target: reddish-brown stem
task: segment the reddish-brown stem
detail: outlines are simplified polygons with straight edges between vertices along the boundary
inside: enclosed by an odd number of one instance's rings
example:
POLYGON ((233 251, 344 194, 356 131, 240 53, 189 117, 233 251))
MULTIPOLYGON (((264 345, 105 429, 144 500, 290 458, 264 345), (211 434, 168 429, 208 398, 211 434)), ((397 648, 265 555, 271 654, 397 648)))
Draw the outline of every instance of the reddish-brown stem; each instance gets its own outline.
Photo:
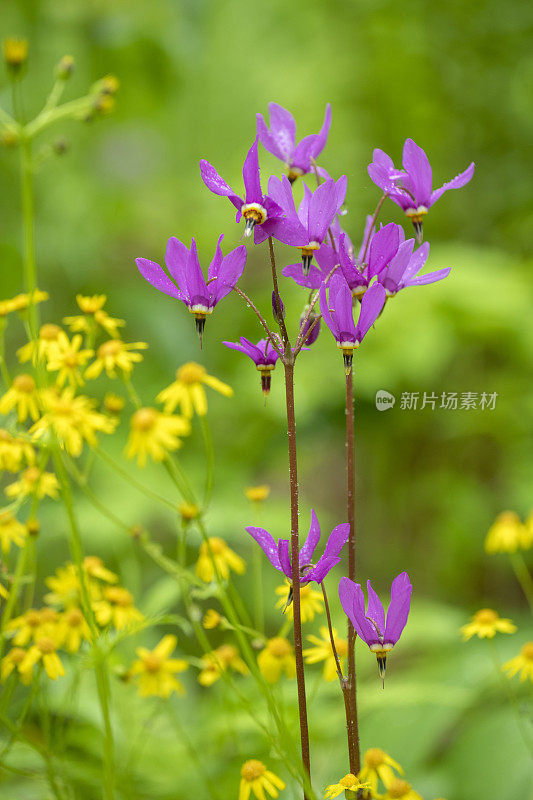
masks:
MULTIPOLYGON (((273 286, 277 308, 281 310, 283 306, 279 292, 277 277, 276 263, 275 259, 272 236, 268 238, 272 276, 273 286)), ((285 355, 288 356, 291 354, 291 348, 288 334, 282 312, 281 314, 280 312, 278 322, 285 349, 285 355)))
MULTIPOLYGON (((310 758, 309 741, 302 642, 300 599, 299 544, 298 493, 297 460, 295 416, 294 393, 294 364, 284 363, 285 375, 287 425, 289 449, 289 473, 291 520, 291 551, 292 573, 294 645, 295 655, 300 729, 302 759, 305 770, 310 776, 310 758)), ((304 790, 304 798, 308 797, 304 790)))
POLYGON ((325 589, 324 582, 322 582, 321 586, 324 602, 329 632, 330 640, 340 682, 343 687, 344 678, 336 647, 331 618, 327 594, 325 589))
POLYGON ((385 200, 388 195, 385 192, 380 199, 375 210, 373 215, 368 237, 367 237, 363 254, 362 259, 362 263, 364 264, 368 249, 370 241, 371 236, 371 232, 375 224, 380 211, 383 204, 385 200))
POLYGON ((283 354, 274 335, 268 326, 264 318, 251 299, 238 287, 234 285, 233 290, 246 302, 247 306, 253 310, 267 334, 267 338, 281 358, 283 354))
MULTIPOLYGON (((353 373, 351 369, 346 378, 346 447, 347 469, 347 516, 350 527, 348 542, 348 578, 354 582, 356 569, 355 544, 355 457, 354 434, 354 402, 353 373)), ((347 677, 349 694, 349 705, 346 709, 350 757, 353 761, 350 766, 352 773, 357 774, 360 770, 360 758, 357 707, 355 658, 355 632, 352 624, 348 619, 348 673, 347 677)))
MULTIPOLYGON (((300 326, 300 330, 294 350, 294 357, 296 357, 305 343, 302 338, 302 333, 308 321, 310 316, 313 311, 319 296, 319 292, 316 291, 313 298, 309 304, 309 307, 303 320, 300 326)), ((341 265, 337 264, 330 271, 326 277, 324 282, 327 284, 330 279, 339 267, 341 265)), ((313 328, 318 322, 321 317, 320 313, 317 318, 307 333, 306 339, 307 339, 313 328)))

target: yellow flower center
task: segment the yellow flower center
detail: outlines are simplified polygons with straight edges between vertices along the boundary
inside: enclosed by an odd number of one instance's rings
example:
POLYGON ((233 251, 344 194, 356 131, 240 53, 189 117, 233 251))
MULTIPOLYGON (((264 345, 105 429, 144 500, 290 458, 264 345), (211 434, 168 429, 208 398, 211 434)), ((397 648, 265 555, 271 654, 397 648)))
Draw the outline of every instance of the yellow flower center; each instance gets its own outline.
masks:
POLYGON ((66 367, 73 368, 77 367, 79 364, 79 355, 77 351, 72 349, 65 352, 63 357, 63 361, 66 367))
POLYGON ((57 325, 52 323, 48 323, 41 326, 39 334, 39 338, 43 340, 50 341, 55 341, 58 337, 59 333, 61 332, 61 328, 57 325))
POLYGON ((40 652, 44 655, 53 653, 56 649, 55 641, 48 637, 44 637, 35 643, 40 652))
POLYGON ((131 593, 126 589, 119 587, 107 587, 104 592, 106 599, 110 602, 118 606, 125 607, 132 606, 133 600, 131 593))
POLYGON ((36 387, 34 379, 30 375, 26 374, 22 374, 15 377, 13 381, 13 386, 17 391, 30 394, 34 392, 36 387))
POLYGON ((210 550, 213 555, 219 555, 223 553, 226 548, 226 544, 222 538, 216 537, 210 537, 209 542, 210 550))
POLYGON ((241 769, 241 775, 244 780, 248 782, 252 782, 262 776, 266 770, 265 764, 257 760, 253 759, 244 763, 241 769))
POLYGON ((152 673, 156 673, 161 669, 162 660, 154 653, 150 652, 142 658, 143 664, 147 672, 152 673))
POLYGON ((35 484, 39 480, 40 476, 40 471, 38 467, 30 467, 23 471, 23 477, 24 481, 26 481, 31 484, 35 484))
POLYGON ((207 371, 200 365, 194 362, 188 362, 177 370, 176 375, 177 380, 183 383, 188 384, 201 383, 207 371))
POLYGON ((364 762, 367 767, 374 769, 383 764, 385 760, 386 755, 384 751, 378 748, 372 748, 367 750, 364 756, 364 762))
POLYGON ((490 609, 482 609, 476 613, 474 618, 477 623, 484 625, 488 625, 493 623, 497 621, 499 617, 497 613, 490 609))
POLYGON ((291 646, 289 642, 282 637, 273 637, 267 644, 267 649, 270 654, 277 658, 281 658, 285 657, 289 655, 291 651, 291 646))
POLYGON ((187 520, 191 520, 197 518, 199 514, 199 509, 196 505, 189 503, 183 503, 178 506, 178 510, 183 519, 187 520))
POLYGON ((408 794, 411 788, 410 784, 409 784, 404 780, 395 778, 390 784, 388 788, 388 793, 390 798, 401 798, 408 794))
POLYGON ((98 358, 103 359, 110 357, 117 356, 123 349, 123 344, 121 340, 113 339, 102 344, 98 349, 98 358))
POLYGON ((0 442, 9 442, 13 441, 13 437, 4 429, 0 429, 0 442))
POLYGON ((522 656, 527 660, 533 662, 533 642, 527 642, 523 647, 521 651, 522 656))
POLYGON ((25 622, 30 628, 34 628, 38 627, 41 623, 41 614, 38 610, 30 609, 25 616, 25 622))
POLYGON ((354 785, 357 781, 357 779, 355 775, 351 773, 349 773, 341 779, 340 778, 339 784, 345 788, 349 788, 354 785))
POLYGON ((41 619, 41 624, 53 622, 57 620, 58 615, 56 611, 50 608, 43 608, 40 613, 41 619))
POLYGON ((132 428, 140 432, 148 432, 154 427, 157 417, 157 411, 152 408, 145 407, 140 409, 132 415, 131 424, 132 428))
POLYGON ((74 608, 65 613, 65 619, 67 623, 70 627, 75 628, 81 626, 83 619, 83 613, 78 609, 74 608))
POLYGON ((231 645, 223 645, 218 648, 216 652, 220 660, 227 664, 231 663, 237 656, 237 651, 235 647, 231 645))
POLYGON ((9 659, 13 664, 17 665, 21 663, 26 655, 26 651, 22 648, 17 648, 12 649, 9 654, 9 659))

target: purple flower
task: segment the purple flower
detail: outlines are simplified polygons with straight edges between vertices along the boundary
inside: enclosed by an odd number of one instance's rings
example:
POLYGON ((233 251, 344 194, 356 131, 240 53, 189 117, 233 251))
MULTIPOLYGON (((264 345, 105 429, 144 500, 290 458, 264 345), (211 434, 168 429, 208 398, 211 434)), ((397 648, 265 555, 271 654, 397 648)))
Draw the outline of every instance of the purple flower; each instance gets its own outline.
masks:
POLYGON ((224 341, 223 344, 229 348, 236 350, 250 357, 255 364, 257 369, 260 373, 261 379, 261 387, 265 397, 269 394, 271 386, 271 373, 275 366, 279 356, 269 340, 265 339, 261 339, 255 345, 244 337, 240 337, 240 344, 231 342, 224 341))
POLYGON ((376 320, 382 309, 386 298, 385 289, 379 283, 375 283, 367 289, 361 301, 359 317, 356 326, 353 316, 353 302, 352 295, 344 277, 336 273, 331 279, 329 287, 329 304, 327 296, 325 283, 320 288, 319 294, 320 302, 320 308, 324 321, 336 339, 338 348, 342 350, 346 372, 347 376, 351 369, 354 349, 358 348, 365 335, 376 320))
MULTIPOLYGON (((315 512, 311 508, 311 525, 306 541, 299 551, 299 561, 300 583, 303 585, 313 581, 321 583, 332 568, 341 561, 339 554, 349 535, 350 525, 346 523, 336 526, 330 534, 323 554, 314 565, 313 556, 320 538, 320 527, 315 512)), ((254 527, 245 528, 260 546, 273 566, 285 575, 288 579, 292 581, 292 566, 288 539, 280 539, 277 545, 269 532, 262 528, 254 527)))
POLYGON ((326 108, 324 123, 319 133, 307 136, 296 145, 296 124, 290 112, 272 101, 269 105, 270 123, 270 131, 261 113, 257 113, 257 134, 265 149, 285 163, 291 183, 298 177, 309 172, 311 168, 311 159, 316 159, 325 147, 331 124, 331 107, 329 103, 326 108))
POLYGON ((382 603, 372 587, 370 580, 367 581, 368 605, 366 609, 364 595, 360 584, 355 583, 346 577, 341 578, 339 589, 339 595, 342 607, 360 638, 366 643, 377 658, 380 675, 383 677, 385 671, 387 654, 398 641, 406 625, 410 607, 412 588, 407 572, 402 572, 393 580, 391 588, 391 599, 385 620, 385 613, 382 603))
POLYGON ((474 172, 474 162, 463 172, 437 189, 432 190, 432 170, 425 152, 411 139, 407 139, 404 144, 402 160, 403 170, 395 169, 392 159, 380 149, 374 149, 372 162, 368 167, 368 173, 373 182, 383 190, 396 203, 405 211, 406 215, 412 219, 418 241, 422 241, 422 229, 423 219, 432 205, 449 189, 461 188, 471 180, 474 172))
POLYGON ((404 236, 401 227, 391 222, 374 233, 370 232, 368 220, 365 230, 365 237, 370 242, 367 249, 368 257, 366 263, 362 264, 364 249, 360 254, 361 261, 357 262, 352 254, 347 250, 345 234, 341 235, 339 245, 340 264, 342 272, 354 297, 361 298, 365 293, 372 279, 381 272, 394 257, 404 236))
POLYGON ((208 281, 204 279, 198 257, 196 243, 192 237, 190 250, 175 237, 169 238, 165 255, 165 264, 172 281, 159 264, 144 258, 136 258, 136 265, 145 279, 161 292, 181 300, 195 317, 197 330, 201 339, 207 315, 211 314, 217 303, 227 296, 243 273, 247 255, 245 246, 240 245, 223 258, 220 246, 223 238, 222 234, 218 241, 215 254, 208 269, 208 281))
POLYGON ((300 225, 300 245, 302 252, 303 276, 307 277, 310 267, 313 254, 319 250, 345 198, 347 186, 347 179, 344 175, 336 182, 331 178, 325 181, 313 192, 304 184, 304 196, 297 213, 289 181, 284 175, 281 180, 273 176, 269 179, 269 194, 284 211, 289 219, 300 225))
POLYGON ((429 243, 425 243, 413 252, 415 240, 410 239, 401 243, 396 254, 389 263, 378 275, 377 280, 385 289, 388 297, 392 296, 402 289, 410 286, 425 285, 444 279, 450 273, 450 268, 444 268, 422 275, 417 275, 426 262, 429 254, 429 243))
POLYGON ((284 212, 277 203, 267 195, 263 194, 260 181, 257 141, 257 136, 246 157, 243 167, 243 175, 245 190, 245 197, 240 197, 234 191, 222 178, 211 164, 203 159, 199 162, 202 178, 207 188, 217 195, 226 196, 237 210, 236 221, 240 222, 241 216, 246 220, 244 236, 249 236, 254 230, 254 242, 258 244, 266 240, 270 235, 287 244, 297 246, 301 243, 299 238, 300 232, 293 222, 284 218, 284 212))
POLYGON ((311 345, 317 340, 320 330, 320 323, 321 319, 320 315, 313 310, 310 314, 304 328, 302 329, 303 323, 308 311, 309 306, 305 306, 300 317, 300 328, 303 344, 311 345))

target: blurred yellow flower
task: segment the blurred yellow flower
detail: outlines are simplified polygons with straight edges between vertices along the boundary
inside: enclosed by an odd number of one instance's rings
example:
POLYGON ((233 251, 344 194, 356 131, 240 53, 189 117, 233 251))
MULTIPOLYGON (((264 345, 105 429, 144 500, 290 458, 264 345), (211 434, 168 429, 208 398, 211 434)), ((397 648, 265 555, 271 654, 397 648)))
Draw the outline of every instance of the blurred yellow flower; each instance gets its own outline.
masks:
POLYGON ((340 779, 338 783, 330 785, 326 787, 324 796, 325 800, 332 800, 341 794, 347 791, 351 791, 356 792, 360 789, 365 789, 370 788, 370 784, 366 783, 361 783, 357 777, 350 772, 340 779))
POLYGON ((1 661, 0 672, 0 679, 4 683, 15 668, 19 673, 22 683, 27 684, 31 681, 32 673, 20 673, 20 666, 26 655, 26 650, 19 647, 13 647, 1 661))
POLYGON ((24 543, 27 531, 25 526, 10 512, 0 512, 0 546, 3 554, 7 555, 11 549, 11 544, 15 544, 17 547, 21 547, 24 543))
POLYGON ((91 379, 97 378, 104 369, 109 377, 113 378, 117 377, 117 370, 120 370, 125 376, 130 374, 134 364, 142 361, 143 357, 140 353, 133 351, 148 348, 148 344, 143 342, 129 343, 125 343, 119 339, 111 339, 102 344, 98 347, 95 361, 86 369, 84 374, 86 378, 91 379))
POLYGON ((19 671, 23 674, 31 674, 35 665, 41 661, 44 667, 46 673, 50 679, 55 680, 59 677, 65 675, 65 671, 57 653, 57 646, 54 640, 48 637, 44 637, 37 640, 35 644, 26 653, 24 658, 19 666, 19 671))
MULTIPOLYGON (((18 312, 26 310, 30 304, 30 295, 22 293, 9 300, 0 301, 0 316, 4 316, 8 313, 16 311, 18 312)), ((32 304, 35 305, 49 299, 49 294, 46 292, 39 289, 35 289, 32 295, 32 304)))
POLYGON ((72 607, 63 613, 60 618, 61 642, 62 646, 70 653, 78 652, 83 641, 91 641, 91 632, 82 612, 80 608, 72 607))
POLYGON ((178 437, 186 435, 190 432, 190 422, 182 416, 166 414, 150 407, 144 407, 134 413, 130 421, 130 434, 126 449, 126 457, 130 459, 137 456, 137 463, 139 467, 145 467, 148 455, 156 462, 162 461, 167 457, 169 452, 178 449, 181 445, 181 441, 178 437))
POLYGON ((106 568, 102 559, 97 556, 89 555, 83 559, 83 568, 90 577, 98 579, 106 583, 113 584, 118 583, 118 576, 107 568, 106 568))
POLYGON ((265 791, 273 798, 278 797, 280 791, 282 791, 286 786, 283 780, 267 769, 263 763, 254 759, 245 762, 241 769, 241 777, 238 800, 249 800, 251 793, 259 800, 265 800, 265 791))
POLYGON ((52 431, 69 454, 76 457, 80 455, 85 441, 92 447, 97 446, 96 432, 113 433, 117 424, 117 420, 94 410, 96 401, 83 395, 74 396, 74 390, 69 386, 59 393, 54 390, 46 390, 40 395, 44 410, 42 418, 31 427, 30 432, 34 434, 36 438, 40 438, 48 431, 52 431))
POLYGON ((7 624, 6 630, 16 632, 12 642, 18 646, 25 646, 31 641, 35 642, 42 638, 48 638, 52 639, 58 644, 61 639, 61 632, 59 627, 60 615, 53 609, 45 607, 41 609, 35 609, 31 608, 23 614, 13 619, 7 624))
POLYGON ((64 332, 58 325, 51 323, 47 323, 41 326, 37 340, 32 340, 17 350, 17 356, 21 364, 31 360, 34 364, 39 360, 48 360, 51 354, 58 345, 60 341, 68 341, 68 338, 64 332))
POLYGON ((208 630, 211 629, 215 629, 220 623, 222 618, 219 612, 214 609, 209 608, 206 612, 203 618, 202 623, 203 627, 208 630))
POLYGON ((4 59, 7 65, 14 69, 19 69, 26 60, 28 55, 28 40, 21 38, 11 38, 4 39, 3 44, 3 51, 4 59))
POLYGON ((382 800, 422 800, 421 796, 410 787, 412 786, 402 779, 395 778, 386 786, 387 791, 381 796, 382 800))
POLYGON ((56 381, 58 387, 62 388, 67 380, 73 388, 84 383, 82 376, 81 378, 80 368, 85 366, 94 353, 93 349, 80 349, 83 341, 81 335, 77 334, 70 340, 66 336, 58 338, 56 345, 49 350, 48 357, 47 370, 58 373, 56 381))
POLYGON ((203 686, 210 686, 217 681, 222 673, 229 669, 231 669, 243 675, 247 675, 249 671, 247 666, 240 656, 237 649, 233 645, 225 644, 219 647, 215 650, 205 654, 201 659, 202 665, 202 669, 198 677, 199 683, 203 686))
POLYGON ((36 466, 32 466, 25 469, 20 475, 18 480, 8 485, 5 489, 6 495, 11 498, 24 498, 30 496, 41 499, 47 496, 53 499, 57 499, 59 491, 59 484, 55 474, 48 472, 43 472, 36 466))
POLYGON ((125 399, 118 395, 111 393, 106 393, 103 403, 104 408, 107 412, 112 414, 116 414, 120 413, 123 409, 125 405, 125 399))
POLYGON ((515 512, 509 511, 505 511, 498 515, 494 523, 488 531, 485 541, 485 551, 490 554, 500 552, 514 553, 519 549, 528 549, 533 543, 533 529, 522 523, 519 516, 515 512))
POLYGON ((497 612, 491 609, 480 609, 472 618, 471 622, 461 627, 460 631, 465 642, 476 635, 480 638, 493 638, 497 632, 510 634, 514 633, 517 629, 513 622, 509 619, 505 618, 500 618, 497 612))
MULTIPOLYGON (((71 562, 65 565, 57 568, 54 575, 46 578, 45 583, 52 591, 45 595, 44 599, 46 603, 59 606, 63 608, 68 608, 79 605, 81 601, 81 590, 80 583, 76 567, 71 562)), ((95 593, 98 592, 98 588, 89 582, 88 588, 90 596, 94 598, 95 593)))
POLYGON ((184 502, 178 505, 178 511, 184 521, 188 522, 199 517, 200 510, 197 505, 190 503, 184 502))
POLYGON ((125 588, 118 586, 108 586, 103 589, 102 595, 102 599, 93 602, 93 608, 98 624, 103 627, 112 624, 117 630, 121 630, 130 626, 130 625, 143 619, 143 615, 134 605, 133 598, 130 592, 125 588))
POLYGON ((7 430, 0 428, 0 470, 6 470, 12 472, 18 472, 24 461, 30 466, 34 464, 35 460, 35 451, 30 443, 18 438, 12 436, 7 430))
POLYGON ((519 655, 511 659, 502 666, 502 670, 507 672, 507 677, 511 678, 520 672, 520 681, 524 682, 529 678, 533 683, 533 640, 525 644, 522 648, 519 655))
MULTIPOLYGON (((323 613, 323 598, 322 593, 312 588, 310 583, 300 587, 300 598, 301 622, 313 621, 315 614, 323 613)), ((291 621, 293 618, 293 608, 292 601, 288 607, 286 606, 291 587, 288 581, 284 584, 279 586, 275 589, 275 593, 281 597, 276 603, 276 608, 281 609, 286 608, 285 612, 291 621)))
MULTIPOLYGON (((333 681, 337 677, 337 668, 330 639, 328 627, 321 625, 320 630, 321 638, 314 635, 308 635, 307 638, 315 647, 306 648, 303 652, 303 655, 307 664, 315 664, 324 661, 324 677, 326 681, 333 681)), ((336 629, 332 628, 335 645, 342 670, 344 663, 344 659, 347 654, 348 646, 346 640, 339 637, 336 629)))
POLYGON ((214 377, 207 374, 205 368, 194 362, 188 362, 179 368, 176 373, 176 381, 171 384, 159 393, 156 398, 157 402, 163 403, 165 412, 172 413, 179 404, 182 415, 192 418, 194 410, 200 416, 205 416, 208 410, 206 393, 204 388, 205 384, 227 397, 231 397, 234 393, 231 387, 214 377))
POLYGON ((188 667, 187 661, 180 659, 171 659, 170 656, 177 644, 177 637, 173 635, 165 635, 153 651, 143 647, 136 648, 138 659, 133 664, 129 674, 138 678, 138 692, 141 697, 156 696, 167 698, 174 692, 180 695, 185 695, 183 684, 175 678, 174 673, 185 671, 188 667))
POLYGON ((250 487, 246 487, 244 491, 245 495, 250 501, 259 503, 267 499, 270 494, 271 489, 267 484, 250 487))
POLYGON ((289 641, 285 638, 277 636, 267 640, 265 647, 258 655, 257 662, 261 673, 266 680, 270 683, 277 683, 284 673, 289 679, 295 677, 296 673, 295 659, 292 646, 289 641))
POLYGON ((207 541, 202 542, 199 552, 199 557, 196 566, 196 574, 203 581, 207 583, 212 581, 217 573, 221 579, 226 579, 229 577, 230 570, 234 571, 238 574, 244 574, 246 566, 244 560, 231 549, 221 537, 209 537, 207 541))
POLYGON ((77 304, 86 316, 71 316, 64 318, 64 322, 72 332, 77 332, 90 333, 93 327, 93 321, 103 329, 112 339, 120 339, 120 328, 125 326, 125 321, 121 319, 111 318, 103 308, 107 299, 106 295, 83 296, 79 293, 76 297, 77 304))
POLYGON ((38 419, 39 413, 37 400, 38 396, 35 382, 32 376, 28 374, 21 374, 14 378, 11 386, 7 391, 0 399, 0 414, 7 414, 12 410, 16 408, 19 422, 24 422, 29 415, 34 421, 38 419))
POLYGON ((386 752, 379 748, 370 748, 365 753, 363 759, 363 766, 358 775, 359 781, 366 782, 370 785, 372 796, 378 796, 378 781, 381 780, 386 788, 396 780, 395 771, 403 776, 403 770, 399 764, 389 756, 386 752))

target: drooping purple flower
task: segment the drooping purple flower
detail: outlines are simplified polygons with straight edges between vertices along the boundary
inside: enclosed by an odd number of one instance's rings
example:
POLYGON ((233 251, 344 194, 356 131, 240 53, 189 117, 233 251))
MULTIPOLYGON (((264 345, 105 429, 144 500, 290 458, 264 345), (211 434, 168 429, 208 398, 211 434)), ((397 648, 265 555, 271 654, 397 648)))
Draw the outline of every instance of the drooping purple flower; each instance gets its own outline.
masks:
POLYGON ((339 253, 341 270, 354 297, 361 298, 365 293, 372 279, 386 267, 395 255, 398 249, 400 241, 403 240, 403 229, 394 223, 389 223, 371 235, 367 224, 365 232, 369 242, 366 253, 362 250, 361 262, 357 262, 353 254, 348 251, 344 234, 340 236, 339 247, 339 253), (363 265, 362 261, 363 255, 366 261, 363 265))
POLYGON ((309 172, 312 168, 311 159, 316 159, 325 147, 331 124, 331 105, 327 104, 323 125, 319 133, 307 136, 296 145, 296 123, 291 113, 277 103, 269 102, 270 130, 267 126, 262 114, 257 113, 257 134, 265 149, 284 162, 287 168, 289 181, 293 182, 296 178, 309 172))
POLYGON ((290 220, 286 219, 283 211, 277 203, 262 191, 260 178, 257 140, 257 136, 245 159, 242 172, 243 176, 245 191, 244 197, 239 196, 222 178, 211 164, 203 158, 200 162, 200 167, 202 178, 208 189, 219 196, 226 196, 237 210, 236 221, 240 221, 242 216, 245 220, 245 228, 244 235, 249 236, 254 230, 254 241, 257 245, 272 236, 289 245, 297 246, 301 245, 301 233, 297 226, 290 220))
POLYGON ((352 366, 353 352, 359 346, 369 329, 375 322, 383 307, 386 297, 385 289, 378 283, 372 284, 365 293, 361 301, 358 321, 355 325, 353 314, 353 300, 351 292, 343 276, 336 273, 331 279, 329 286, 329 302, 325 283, 321 286, 319 292, 320 308, 324 321, 332 333, 337 343, 337 347, 342 350, 346 372, 348 376, 352 366))
POLYGON ((243 273, 247 255, 245 245, 240 245, 223 258, 221 249, 223 234, 219 237, 214 256, 209 266, 207 283, 204 278, 198 257, 196 243, 192 237, 190 249, 175 237, 169 237, 165 255, 165 264, 172 281, 159 264, 145 258, 135 258, 137 267, 144 278, 160 291, 182 301, 195 316, 196 328, 201 340, 205 324, 206 317, 212 313, 217 303, 227 296, 243 273))
MULTIPOLYGON (((350 527, 348 523, 337 525, 330 534, 323 554, 316 563, 313 563, 313 556, 320 538, 320 527, 315 512, 311 508, 311 523, 309 533, 305 542, 299 551, 299 568, 301 585, 307 584, 312 581, 321 583, 332 568, 340 562, 340 552, 348 538, 350 527)), ((292 566, 289 539, 280 539, 276 544, 271 534, 263 528, 255 527, 246 527, 247 531, 261 547, 272 565, 292 581, 292 566)))
POLYGON ((320 323, 321 319, 320 315, 313 310, 309 315, 304 327, 302 328, 305 318, 310 307, 306 305, 304 308, 300 317, 300 333, 303 343, 309 346, 313 344, 317 339, 320 332, 320 323))
POLYGON ((425 285, 442 280, 450 273, 450 268, 444 268, 422 275, 417 275, 426 262, 429 254, 429 243, 425 242, 413 253, 415 240, 410 239, 401 243, 396 254, 385 268, 378 274, 377 279, 385 288, 387 297, 393 296, 400 290, 410 286, 425 285))
POLYGON ((396 169, 391 158, 380 149, 374 149, 372 162, 368 167, 368 173, 373 182, 383 190, 393 201, 399 205, 413 222, 417 239, 421 243, 423 228, 423 219, 429 209, 441 196, 446 190, 464 187, 472 178, 475 166, 473 161, 467 169, 448 182, 444 183, 440 188, 432 190, 432 170, 425 152, 411 139, 407 139, 404 144, 402 160, 403 170, 396 169))
POLYGON ((398 641, 406 625, 410 608, 412 588, 407 572, 402 572, 393 580, 391 588, 391 598, 386 617, 383 605, 371 585, 371 580, 367 580, 368 604, 365 609, 365 599, 361 585, 355 583, 346 577, 341 578, 339 589, 339 596, 343 610, 350 620, 357 634, 369 647, 371 651, 376 655, 380 674, 383 678, 385 672, 387 655, 398 641))
POLYGON ((229 348, 243 353, 251 358, 260 374, 261 380, 261 387, 265 397, 269 394, 271 386, 271 374, 274 369, 279 356, 277 352, 268 339, 260 339, 256 345, 244 337, 240 337, 240 343, 236 343, 224 341, 223 344, 229 348))

